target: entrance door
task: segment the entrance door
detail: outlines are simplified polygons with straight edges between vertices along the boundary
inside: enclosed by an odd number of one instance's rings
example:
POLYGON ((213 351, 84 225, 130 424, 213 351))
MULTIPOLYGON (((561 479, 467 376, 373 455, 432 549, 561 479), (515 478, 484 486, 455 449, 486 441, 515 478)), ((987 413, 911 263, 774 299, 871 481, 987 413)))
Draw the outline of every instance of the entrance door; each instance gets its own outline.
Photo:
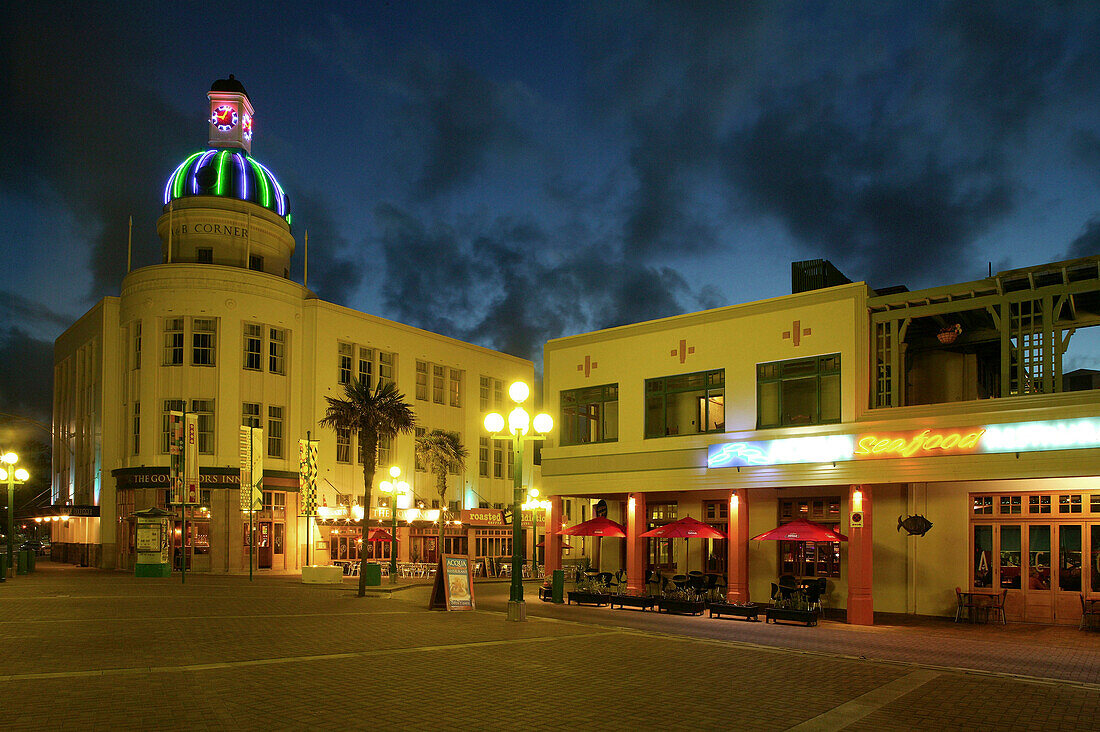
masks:
POLYGON ((258 560, 258 569, 271 569, 273 556, 272 526, 272 522, 268 521, 261 521, 259 524, 259 534, 257 538, 258 560))
POLYGON ((273 525, 273 567, 276 569, 285 569, 285 524, 276 521, 273 525))
POLYGON ((1085 528, 1083 524, 1057 524, 1057 540, 1055 562, 1056 572, 1051 572, 1054 576, 1054 611, 1056 622, 1063 623, 1079 623, 1081 616, 1080 598, 1086 581, 1083 575, 1083 537, 1085 528))
POLYGON ((1089 590, 1088 583, 1095 580, 1089 575, 1100 572, 1096 567, 1089 571, 1100 549, 1100 525, 1079 523, 1028 524, 1026 533, 1027 547, 1027 579, 1024 588, 1024 620, 1032 622, 1068 624, 1078 623, 1081 615, 1081 595, 1089 590), (1086 565, 1085 537, 1090 535, 1089 558, 1086 565))

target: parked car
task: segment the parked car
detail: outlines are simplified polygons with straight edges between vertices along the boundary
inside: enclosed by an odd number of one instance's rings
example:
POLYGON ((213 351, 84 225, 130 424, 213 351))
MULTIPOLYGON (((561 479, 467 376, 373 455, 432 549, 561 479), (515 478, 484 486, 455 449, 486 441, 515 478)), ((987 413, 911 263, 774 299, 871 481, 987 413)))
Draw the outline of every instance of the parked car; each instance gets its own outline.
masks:
POLYGON ((33 551, 37 554, 42 554, 49 547, 41 541, 36 539, 26 540, 18 546, 20 550, 29 550, 33 551))

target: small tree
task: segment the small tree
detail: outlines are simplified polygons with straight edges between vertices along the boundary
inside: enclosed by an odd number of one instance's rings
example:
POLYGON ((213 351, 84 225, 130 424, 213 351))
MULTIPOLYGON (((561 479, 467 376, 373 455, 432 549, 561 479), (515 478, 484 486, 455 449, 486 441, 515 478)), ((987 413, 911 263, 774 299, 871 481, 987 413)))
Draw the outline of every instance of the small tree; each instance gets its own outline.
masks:
MULTIPOLYGON (((392 438, 401 433, 411 433, 415 425, 415 417, 411 407, 393 383, 379 381, 373 392, 368 382, 353 380, 345 385, 345 398, 326 397, 328 404, 325 417, 320 420, 320 425, 336 430, 346 429, 359 437, 359 455, 363 468, 364 491, 363 498, 362 538, 366 542, 370 508, 372 504, 372 487, 376 469, 378 440, 381 435, 392 438)), ((366 552, 361 552, 358 596, 364 597, 366 585, 366 552)))
POLYGON ((436 485, 440 498, 440 514, 438 542, 440 556, 443 548, 444 524, 442 513, 446 508, 447 479, 448 473, 452 471, 460 473, 465 469, 465 461, 468 456, 468 451, 462 444, 460 435, 456 432, 439 429, 435 429, 423 436, 416 438, 415 447, 416 458, 422 466, 436 477, 436 485))

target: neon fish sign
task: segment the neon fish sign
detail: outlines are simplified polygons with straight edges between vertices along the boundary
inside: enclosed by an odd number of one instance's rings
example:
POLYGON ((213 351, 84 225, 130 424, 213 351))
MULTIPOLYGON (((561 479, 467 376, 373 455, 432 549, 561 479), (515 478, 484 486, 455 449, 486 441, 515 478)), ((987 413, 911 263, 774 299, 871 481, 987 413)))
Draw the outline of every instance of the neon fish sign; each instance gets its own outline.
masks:
POLYGON ((761 441, 748 441, 711 445, 708 449, 708 468, 830 462, 873 459, 923 457, 970 453, 996 453, 1093 448, 1100 448, 1100 419, 1076 419, 998 424, 945 430, 927 429, 918 432, 859 434, 801 437, 761 441))

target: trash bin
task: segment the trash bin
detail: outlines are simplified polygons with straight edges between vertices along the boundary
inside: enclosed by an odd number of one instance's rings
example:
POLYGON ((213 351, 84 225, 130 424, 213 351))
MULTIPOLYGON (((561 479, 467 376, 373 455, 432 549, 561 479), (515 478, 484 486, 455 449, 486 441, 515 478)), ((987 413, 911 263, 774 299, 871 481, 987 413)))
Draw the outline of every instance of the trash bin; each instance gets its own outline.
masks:
POLYGON ((26 550, 28 570, 30 572, 34 572, 36 568, 36 552, 33 550, 26 550))
POLYGON ((381 586, 381 565, 374 563, 367 563, 365 566, 364 577, 365 575, 365 584, 368 586, 381 586))
POLYGON ((564 571, 559 569, 553 571, 552 580, 552 602, 560 604, 564 602, 564 571))
POLYGON ((28 565, 29 561, 28 556, 29 552, 25 550, 20 550, 15 552, 17 572, 18 575, 25 575, 29 573, 28 565))

